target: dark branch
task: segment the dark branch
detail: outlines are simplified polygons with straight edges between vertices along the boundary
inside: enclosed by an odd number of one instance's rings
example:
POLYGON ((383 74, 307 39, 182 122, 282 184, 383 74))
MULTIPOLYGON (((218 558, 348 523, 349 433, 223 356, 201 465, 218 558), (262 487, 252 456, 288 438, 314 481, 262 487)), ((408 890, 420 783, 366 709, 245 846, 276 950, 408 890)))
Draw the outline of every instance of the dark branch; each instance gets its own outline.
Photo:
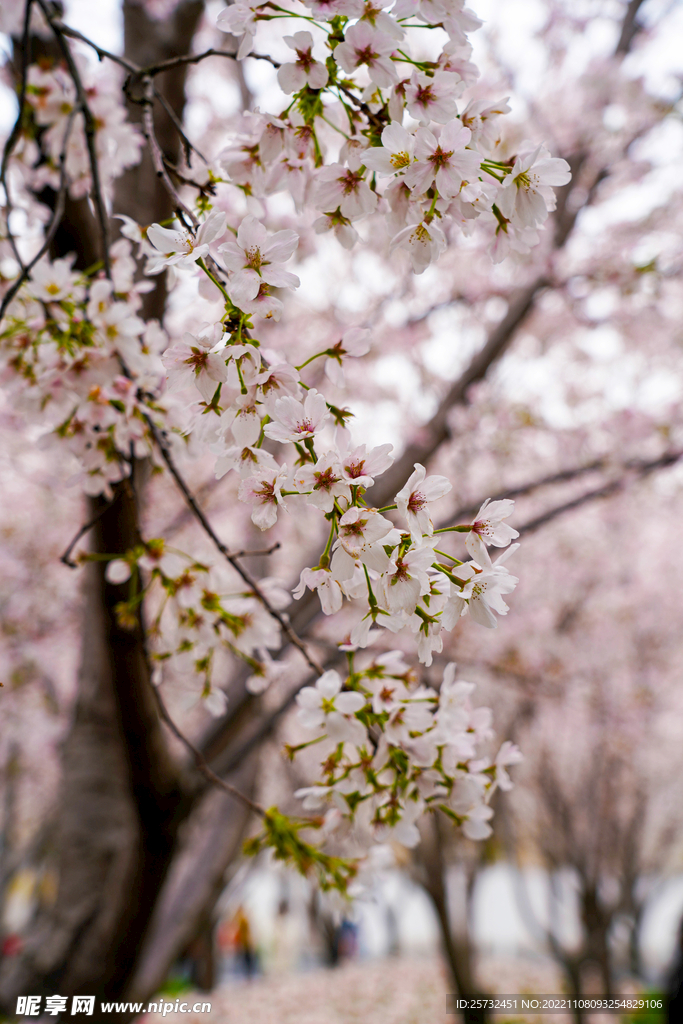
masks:
POLYGON ((416 462, 425 464, 449 436, 448 417, 451 409, 466 402, 470 387, 484 378, 492 365, 503 355, 513 340, 518 328, 532 308, 539 292, 549 284, 548 279, 541 274, 533 282, 518 293, 502 321, 494 328, 484 346, 472 359, 463 373, 451 386, 433 418, 425 428, 426 440, 410 445, 403 454, 368 493, 371 503, 379 508, 391 500, 410 475, 416 462))
POLYGON ((666 454, 655 460, 645 461, 634 461, 626 464, 630 471, 616 479, 598 488, 592 490, 570 501, 549 510, 519 527, 519 534, 522 536, 533 532, 564 513, 575 510, 590 502, 611 496, 625 488, 633 478, 641 479, 660 469, 667 468, 678 462, 683 456, 683 450, 666 454))
POLYGON ((0 305, 0 322, 12 300, 19 290, 22 284, 30 277, 30 273, 33 268, 48 251, 52 242, 61 223, 64 212, 68 183, 66 173, 66 161, 68 144, 75 117, 80 108, 78 104, 70 112, 66 127, 60 159, 60 181, 52 218, 41 247, 29 263, 21 266, 21 270, 19 275, 7 291, 0 305))
POLYGON ((36 0, 51 27, 63 56, 75 87, 79 106, 83 115, 86 141, 91 175, 91 193, 97 216, 102 244, 102 257, 106 276, 111 280, 111 270, 108 240, 109 234, 108 219, 101 186, 98 159, 95 146, 96 124, 88 103, 87 97, 79 71, 63 33, 57 26, 53 12, 45 0, 36 0))
POLYGON ((80 527, 60 558, 61 562, 71 568, 78 568, 78 563, 73 561, 70 556, 75 546, 83 536, 87 534, 110 508, 113 503, 117 501, 122 492, 122 488, 117 488, 112 502, 107 503, 100 508, 94 517, 80 527))
POLYGON ((615 52, 615 56, 625 56, 630 50, 633 42, 641 27, 637 20, 637 13, 645 0, 630 0, 623 21, 619 40, 615 52))
POLYGON ((178 487, 195 517, 216 548, 233 567, 268 612, 279 624, 285 636, 301 653, 309 666, 318 676, 322 675, 324 670, 292 627, 287 616, 272 606, 263 592, 254 576, 240 565, 238 557, 227 548, 216 534, 201 507, 193 496, 180 472, 176 467, 166 442, 152 422, 148 420, 149 426, 164 461, 178 487))
POLYGON ((22 34, 21 73, 18 101, 19 105, 17 117, 3 150, 2 164, 0 168, 0 181, 4 188, 6 200, 6 230, 13 252, 22 272, 25 268, 12 231, 10 222, 13 207, 7 177, 7 171, 9 160, 20 134, 26 99, 31 10, 33 0, 27 0, 22 34))
POLYGON ((160 716, 172 733, 185 747, 192 756, 197 769, 206 779, 210 783, 236 799, 261 817, 265 817, 266 810, 235 787, 221 779, 209 766, 199 749, 186 737, 176 725, 168 712, 157 687, 152 686, 160 716))

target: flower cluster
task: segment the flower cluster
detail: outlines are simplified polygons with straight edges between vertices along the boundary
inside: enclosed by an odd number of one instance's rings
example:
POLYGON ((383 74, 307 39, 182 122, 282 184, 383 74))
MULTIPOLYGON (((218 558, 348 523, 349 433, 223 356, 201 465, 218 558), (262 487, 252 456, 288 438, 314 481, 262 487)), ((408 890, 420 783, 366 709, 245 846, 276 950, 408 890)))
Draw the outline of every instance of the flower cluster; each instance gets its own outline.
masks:
POLYGON ((490 800, 496 788, 511 789, 508 767, 521 761, 521 753, 513 743, 504 742, 494 760, 482 756, 481 747, 492 738, 490 708, 473 708, 469 700, 475 685, 456 679, 456 665, 447 665, 439 690, 415 683, 413 673, 400 652, 390 651, 349 675, 344 682, 335 670, 327 671, 314 686, 302 689, 297 697, 299 722, 317 735, 313 740, 290 749, 291 756, 314 743, 320 755, 320 782, 296 791, 306 810, 326 809, 323 829, 339 838, 349 838, 364 849, 374 842, 397 841, 408 847, 416 846, 420 837, 416 823, 427 810, 442 810, 470 839, 482 840, 492 833, 490 800))
POLYGON ((359 239, 356 223, 376 211, 384 215, 392 246, 408 250, 415 272, 420 273, 445 250, 451 229, 458 227, 468 235, 479 218, 493 230, 493 259, 503 259, 510 250, 525 253, 539 241, 538 230, 556 204, 552 188, 569 181, 569 165, 532 142, 523 143, 517 156, 501 158, 498 118, 509 110, 506 100, 491 104, 462 97, 478 76, 467 35, 482 23, 460 0, 400 0, 392 5, 350 0, 309 0, 310 15, 266 1, 238 0, 219 15, 218 26, 241 39, 238 54, 240 60, 252 52, 259 23, 273 18, 304 18, 317 32, 303 31, 284 37, 297 59, 278 68, 278 84, 293 98, 279 116, 255 114, 246 119, 245 131, 221 152, 218 161, 229 181, 255 196, 267 196, 286 189, 300 208, 311 204, 318 212, 315 231, 333 230, 344 247, 352 248, 359 239), (420 50, 424 53, 424 29, 438 29, 449 37, 444 47, 429 59, 415 59, 409 49, 417 30, 420 50), (328 159, 321 133, 325 121, 332 122, 345 141, 328 159))
MULTIPOLYGON (((62 153, 71 196, 84 196, 91 188, 91 169, 85 131, 84 114, 79 106, 74 82, 64 65, 58 64, 49 68, 39 65, 30 65, 27 75, 27 100, 33 116, 25 127, 22 139, 21 164, 25 174, 25 184, 38 194, 46 185, 59 189, 62 153)), ((137 129, 130 123, 118 89, 110 74, 94 73, 89 64, 80 58, 80 70, 95 128, 94 141, 102 187, 107 190, 112 181, 121 175, 125 169, 138 163, 144 139, 137 129)))
MULTIPOLYGON (((301 370, 278 355, 270 363, 247 329, 249 315, 262 303, 261 315, 277 315, 267 288, 269 280, 282 288, 295 287, 299 280, 283 267, 298 243, 294 232, 278 232, 270 239, 260 223, 249 215, 241 224, 234 239, 216 246, 225 266, 227 307, 232 332, 219 325, 169 348, 163 355, 171 389, 197 388, 201 396, 201 434, 215 456, 218 477, 233 469, 241 476, 239 499, 253 506, 252 520, 262 531, 273 526, 290 500, 302 500, 321 511, 329 523, 328 541, 316 566, 303 569, 295 598, 307 588, 318 591, 325 614, 339 612, 345 599, 353 601, 361 612, 348 640, 354 647, 366 647, 373 625, 396 633, 405 629, 414 635, 420 660, 428 666, 443 646, 442 629, 451 630, 460 616, 468 612, 480 625, 496 626, 496 616, 508 612, 503 597, 514 589, 518 580, 504 566, 505 555, 492 564, 484 542, 507 546, 517 533, 502 521, 512 512, 513 502, 496 502, 482 509, 474 524, 456 529, 473 534, 469 550, 475 560, 465 564, 455 556, 437 548, 439 530, 435 533, 431 515, 432 503, 447 494, 452 484, 442 476, 428 476, 420 464, 395 498, 395 504, 379 510, 367 506, 363 494, 392 463, 391 446, 353 446, 344 427, 347 416, 301 378, 301 370), (285 461, 281 461, 263 446, 266 438, 285 449, 285 461), (339 443, 329 442, 330 428, 336 426, 339 443), (397 512, 398 523, 382 513, 397 512)), ((309 359, 325 358, 335 376, 346 358, 367 350, 366 333, 355 330, 309 359)), ((188 253, 186 240, 154 225, 147 233, 153 244, 183 246, 158 258, 170 264, 181 258, 202 261, 197 248, 188 253)))
MULTIPOLYGON (((121 236, 109 251, 110 271, 76 272, 71 259, 38 260, 10 302, 0 329, 2 377, 17 407, 40 413, 47 442, 65 446, 77 460, 73 478, 87 494, 109 496, 134 463, 187 436, 214 456, 216 477, 237 473, 237 495, 260 530, 273 528, 280 514, 311 506, 328 534, 315 564, 304 567, 292 597, 316 590, 324 615, 340 615, 339 647, 348 653, 350 671, 345 681, 333 670, 299 692, 299 717, 323 755, 320 780, 303 792, 305 810, 327 805, 323 832, 372 842, 393 838, 412 846, 418 839, 416 822, 425 810, 440 808, 473 839, 488 836, 492 791, 511 785, 505 768, 520 759, 517 749, 505 743, 494 763, 484 759, 480 746, 490 739, 490 712, 470 707, 471 685, 457 680, 450 665, 438 690, 420 684, 402 654, 392 650, 355 670, 356 651, 401 632, 427 668, 443 647, 443 637, 465 614, 484 627, 495 627, 518 580, 505 566, 518 532, 508 525, 512 501, 486 501, 472 522, 437 528, 433 507, 453 486, 419 464, 386 507, 371 507, 371 488, 392 465, 391 444, 370 446, 348 432, 349 411, 332 403, 305 367, 322 358, 327 379, 342 388, 346 361, 368 353, 372 332, 358 327, 341 330, 300 366, 287 353, 265 348, 255 336, 255 317, 279 321, 287 292, 300 285, 289 265, 300 241, 295 230, 267 231, 257 202, 239 220, 223 189, 259 199, 287 190, 298 211, 313 210, 315 232, 332 231, 348 249, 358 242, 358 223, 373 214, 383 217, 392 247, 407 250, 417 274, 439 257, 457 227, 469 234, 477 220, 491 228, 493 257, 528 251, 555 202, 553 187, 568 181, 568 165, 536 144, 524 143, 511 158, 499 146, 499 119, 509 108, 463 97, 477 76, 467 36, 480 22, 459 0, 398 0, 388 9, 367 0, 307 0, 308 14, 258 0, 238 0, 219 15, 219 27, 240 38, 239 58, 251 54, 260 20, 305 18, 308 27, 283 38, 293 57, 277 69, 278 83, 290 100, 278 116, 253 112, 217 156, 219 170, 180 223, 141 226, 122 216, 121 236), (142 296, 153 282, 136 280, 139 260, 148 274, 198 272, 201 295, 223 303, 224 315, 170 340, 156 322, 141 319, 142 296), (430 59, 410 56, 415 33, 434 29, 449 39, 430 59), (445 551, 451 533, 464 534, 466 553, 445 551), (325 152, 330 124, 341 140, 338 151, 325 152), (508 549, 493 562, 490 545, 508 549)), ((279 649, 289 595, 274 579, 237 587, 230 569, 170 548, 155 538, 109 561, 107 581, 130 589, 119 608, 122 621, 146 598, 151 614, 150 645, 158 673, 172 660, 215 714, 223 713, 226 697, 210 683, 218 649, 227 649, 254 669, 247 688, 258 694, 284 671, 270 653, 279 649)), ((66 69, 31 66, 27 86, 29 114, 8 166, 30 192, 65 181, 74 197, 93 191, 81 96, 66 69)), ((142 140, 128 121, 119 95, 81 64, 104 189, 138 158, 142 140)), ((271 841, 281 819, 270 816, 271 841)))
MULTIPOLYGON (((261 692, 277 677, 281 667, 271 659, 268 652, 281 646, 280 627, 253 592, 237 589, 226 565, 201 563, 179 550, 172 548, 161 538, 154 538, 127 553, 126 557, 110 560, 105 574, 109 583, 130 585, 129 600, 118 605, 122 622, 143 596, 155 611, 148 629, 156 682, 163 678, 163 665, 172 660, 173 673, 189 682, 185 704, 189 708, 200 699, 211 714, 218 716, 226 710, 227 698, 223 690, 211 684, 219 649, 225 649, 246 663, 254 673, 247 682, 247 688, 254 693, 261 692)), ((285 609, 291 597, 277 580, 267 578, 259 581, 259 589, 273 609, 285 609)))
POLYGON ((79 482, 86 494, 111 496, 111 485, 129 474, 131 459, 148 457, 152 452, 149 416, 169 426, 164 407, 157 402, 164 374, 159 354, 167 344, 167 337, 156 321, 143 321, 138 314, 148 281, 134 282, 136 266, 128 239, 120 239, 111 247, 112 279, 94 278, 72 269, 72 259, 42 260, 32 269, 31 278, 11 304, 0 331, 3 379, 18 409, 39 414, 41 425, 48 430, 41 443, 62 444, 75 456, 75 470, 70 482, 79 482))

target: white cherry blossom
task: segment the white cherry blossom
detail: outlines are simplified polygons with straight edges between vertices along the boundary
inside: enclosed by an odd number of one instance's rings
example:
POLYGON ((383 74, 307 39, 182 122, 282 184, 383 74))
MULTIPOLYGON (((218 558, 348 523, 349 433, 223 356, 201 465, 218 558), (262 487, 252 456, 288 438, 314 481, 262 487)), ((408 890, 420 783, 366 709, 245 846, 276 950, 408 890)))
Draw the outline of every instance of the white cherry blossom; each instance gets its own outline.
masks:
POLYGON ((506 177, 497 201, 498 206, 504 216, 508 218, 517 217, 522 226, 532 228, 544 222, 549 212, 555 209, 556 201, 553 187, 564 185, 570 180, 570 166, 565 160, 551 157, 548 151, 541 145, 523 155, 519 155, 515 161, 511 174, 506 177))
POLYGON ((434 181, 440 195, 450 199, 460 192, 464 181, 468 182, 478 175, 481 159, 476 153, 465 148, 471 139, 471 131, 462 125, 458 119, 449 122, 441 129, 438 140, 432 132, 425 128, 419 128, 415 135, 415 152, 416 160, 405 171, 405 183, 418 193, 424 193, 434 181))
POLYGON ((366 154, 364 161, 366 166, 378 173, 384 175, 400 173, 405 171, 412 163, 415 143, 415 136, 410 133, 398 122, 392 121, 390 125, 384 128, 381 136, 382 146, 369 149, 366 154))
POLYGON ((159 273, 167 266, 174 266, 188 267, 194 265, 198 259, 203 258, 209 253, 210 244, 223 235, 226 229, 226 214, 219 210, 214 210, 199 227, 194 237, 190 231, 165 228, 155 223, 149 226, 146 233, 148 240, 160 255, 150 256, 146 269, 147 273, 159 273))
POLYGON ((319 458, 317 463, 306 463, 294 471, 293 476, 294 485, 298 488, 301 493, 307 492, 307 503, 327 512, 331 512, 335 504, 335 499, 342 499, 347 505, 351 499, 351 491, 342 474, 339 453, 332 449, 319 458))
POLYGON ((446 238, 440 226, 433 220, 429 223, 422 221, 417 224, 410 224, 399 232, 393 239, 391 243, 392 248, 400 247, 406 249, 410 257, 414 272, 419 275, 424 272, 430 264, 438 259, 447 246, 446 238))
POLYGON ((371 80, 381 88, 390 88, 398 79, 394 64, 390 57, 395 48, 395 40, 374 28, 369 22, 361 20, 346 30, 344 42, 339 44, 335 51, 335 58, 346 72, 353 73, 358 67, 366 66, 371 80))
POLYGON ((456 98, 464 91, 464 84, 455 73, 444 71, 436 71, 430 76, 423 72, 415 71, 405 89, 405 96, 408 112, 425 126, 432 120, 444 124, 457 116, 456 98))
POLYGON ((396 503, 399 511, 407 522, 413 540, 419 542, 423 535, 431 536, 433 532, 433 526, 429 513, 429 502, 436 500, 446 494, 452 489, 452 485, 445 477, 436 475, 427 476, 425 468, 419 464, 415 464, 415 469, 406 483, 396 496, 396 503))
POLYGON ((253 301, 258 295, 263 283, 276 287, 289 288, 298 287, 300 282, 297 276, 284 269, 283 265, 292 255, 298 244, 298 235, 293 231, 280 231, 269 237, 265 226, 250 214, 242 222, 238 230, 236 239, 231 239, 219 246, 223 261, 230 274, 229 291, 231 298, 236 305, 242 307, 245 302, 253 301))
POLYGON ((454 583, 448 604, 442 616, 442 622, 447 629, 452 629, 459 616, 469 612, 475 622, 488 628, 497 628, 496 613, 501 616, 506 615, 509 609, 502 596, 513 592, 519 580, 508 571, 502 563, 516 550, 519 545, 513 545, 493 563, 483 568, 475 562, 470 562, 456 568, 453 574, 467 583, 461 591, 454 583))
POLYGON ((214 340, 210 337, 195 337, 187 332, 183 337, 183 342, 170 347, 162 354, 162 361, 168 373, 168 390, 172 392, 185 389, 194 384, 206 402, 211 400, 218 384, 228 379, 224 356, 212 351, 214 340))
POLYGON ((488 559, 485 544, 506 548, 519 534, 516 530, 503 521, 514 512, 514 501, 507 499, 492 501, 488 498, 482 505, 473 522, 471 532, 467 534, 465 542, 469 554, 476 561, 486 563, 488 559))
POLYGON ((267 437, 282 443, 291 442, 301 442, 314 437, 329 417, 325 396, 311 388, 302 402, 288 395, 276 401, 272 413, 273 421, 265 426, 264 431, 267 437))
POLYGON ((392 444, 386 444, 375 447, 368 451, 367 446, 363 444, 342 455, 341 463, 344 478, 349 484, 368 488, 372 486, 376 477, 385 472, 393 464, 393 457, 389 454, 393 449, 392 444))
POLYGON ((360 693, 353 691, 342 692, 342 681, 336 670, 329 670, 319 677, 314 687, 305 687, 300 690, 296 698, 299 709, 297 716, 302 725, 310 729, 329 728, 331 715, 333 725, 338 725, 338 717, 352 715, 366 705, 366 698, 360 693))
POLYGON ((329 569, 315 569, 305 568, 300 575, 300 581, 293 593, 294 599, 300 599, 307 587, 311 590, 317 590, 321 605, 324 614, 330 615, 335 613, 341 609, 343 601, 343 593, 339 582, 329 569))
POLYGON ((225 8, 219 13, 216 23, 220 30, 235 36, 242 36, 237 53, 237 59, 241 60, 251 52, 256 32, 256 25, 257 17, 255 13, 262 4, 262 0, 236 0, 235 3, 225 8))
POLYGON ((274 525, 277 519, 278 506, 285 508, 281 490, 287 479, 288 473, 286 465, 275 469, 270 469, 265 466, 259 466, 252 475, 243 480, 239 487, 238 496, 241 501, 255 505, 251 518, 255 525, 262 530, 268 529, 274 525))
POLYGON ((327 213, 332 213, 338 209, 342 216, 351 220, 373 212, 377 204, 377 196, 370 188, 360 171, 354 171, 339 164, 331 164, 317 173, 314 200, 318 209, 327 213))
POLYGON ((428 571, 435 559, 432 547, 426 544, 420 547, 412 548, 400 555, 395 552, 392 556, 391 566, 382 581, 387 608, 393 613, 414 611, 420 597, 430 592, 430 579, 428 571))
POLYGON ((286 63, 279 68, 277 76, 280 86, 285 93, 296 93, 307 85, 312 89, 317 90, 322 89, 327 83, 329 75, 326 66, 312 57, 313 38, 310 32, 300 31, 291 36, 284 36, 284 42, 297 52, 297 60, 293 63, 286 63))
POLYGON ((372 549, 376 542, 387 537, 394 529, 393 524, 374 509, 366 509, 353 506, 346 511, 339 519, 339 538, 338 543, 351 559, 364 561, 371 556, 372 549))
POLYGON ((343 360, 347 358, 357 358, 365 355, 369 351, 371 334, 369 330, 361 328, 351 328, 342 335, 341 339, 327 350, 328 358, 325 363, 325 373, 332 383, 339 387, 343 387, 345 382, 343 367, 343 360))

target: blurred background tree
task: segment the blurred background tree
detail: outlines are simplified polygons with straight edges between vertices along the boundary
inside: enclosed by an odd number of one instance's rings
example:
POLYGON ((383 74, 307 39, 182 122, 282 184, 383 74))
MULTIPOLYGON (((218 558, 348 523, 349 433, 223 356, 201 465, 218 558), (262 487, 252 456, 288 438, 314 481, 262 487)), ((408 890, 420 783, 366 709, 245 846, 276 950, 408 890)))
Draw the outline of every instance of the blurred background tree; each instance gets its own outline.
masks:
MULTIPOLYGON (((443 526, 474 512, 487 494, 517 498, 516 527, 528 537, 514 567, 522 581, 510 614, 481 658, 481 641, 465 619, 425 678, 436 683, 446 662, 455 659, 496 709, 495 732, 521 744, 527 758, 513 794, 497 800, 495 838, 478 850, 429 824, 413 869, 434 903, 457 992, 475 993, 482 988, 466 904, 486 857, 543 864, 552 884, 575 886, 582 935, 570 939, 529 904, 520 874, 519 898, 574 992, 583 991, 594 968, 606 992, 623 970, 641 974, 638 935, 648 883, 680 864, 680 572, 677 539, 681 497, 680 344, 682 247, 680 76, 670 42, 681 28, 681 10, 653 0, 594 0, 508 5, 489 0, 477 44, 481 100, 515 97, 502 152, 526 138, 542 138, 572 166, 572 182, 558 191, 558 208, 537 249, 492 268, 482 236, 463 237, 419 278, 374 234, 350 253, 307 231, 298 253, 302 288, 275 336, 302 363, 318 342, 351 321, 373 327, 373 351, 346 371, 355 414, 377 443, 390 439, 404 451, 369 497, 377 508, 387 503, 418 461, 458 482, 441 510, 443 526), (453 863, 465 873, 461 893, 452 892, 453 863)), ((122 594, 94 564, 76 574, 58 560, 78 525, 103 512, 92 532, 92 552, 122 554, 137 541, 139 527, 202 547, 197 530, 168 484, 137 465, 133 488, 121 483, 109 508, 64 491, 51 453, 37 451, 15 413, 2 410, 2 483, 3 811, 0 894, 23 872, 33 871, 37 888, 18 943, 5 941, 0 969, 0 1002, 9 1007, 18 992, 45 990, 145 1000, 161 987, 175 961, 211 927, 213 907, 238 859, 249 815, 225 794, 209 787, 161 723, 152 701, 141 626, 122 631, 114 609, 122 594)), ((264 799, 282 798, 272 751, 299 734, 288 712, 304 675, 292 651, 283 651, 283 679, 262 698, 246 690, 247 672, 220 665, 229 707, 216 722, 187 704, 180 676, 166 680, 169 708, 216 773, 264 799)), ((156 79, 166 103, 155 111, 160 145, 180 184, 190 169, 167 105, 201 151, 215 155, 243 106, 269 105, 278 93, 273 67, 211 58, 195 68, 181 65, 156 79)), ((141 66, 226 44, 211 6, 147 1, 122 4, 122 53, 141 66)), ((143 224, 168 219, 173 207, 147 155, 117 181, 114 209, 143 224)), ((234 517, 234 481, 214 481, 209 463, 190 454, 186 473, 223 537, 238 544, 251 527, 234 517)), ((268 570, 291 586, 318 538, 306 515, 277 524, 283 550, 269 557, 268 570)), ((75 253, 80 268, 96 261, 98 241, 90 205, 69 199, 52 254, 75 253)), ((195 293, 167 293, 163 275, 145 298, 145 315, 159 317, 172 337, 182 334, 195 293)), ((293 626, 324 657, 334 654, 331 633, 311 592, 288 609, 293 626)), ((18 70, 17 36, 4 70, 8 95, 18 70)), ((36 37, 33 59, 55 59, 55 52, 36 37)), ((67 7, 63 20, 78 28, 78 12, 67 7)), ((141 107, 131 100, 130 119, 139 120, 141 107)))

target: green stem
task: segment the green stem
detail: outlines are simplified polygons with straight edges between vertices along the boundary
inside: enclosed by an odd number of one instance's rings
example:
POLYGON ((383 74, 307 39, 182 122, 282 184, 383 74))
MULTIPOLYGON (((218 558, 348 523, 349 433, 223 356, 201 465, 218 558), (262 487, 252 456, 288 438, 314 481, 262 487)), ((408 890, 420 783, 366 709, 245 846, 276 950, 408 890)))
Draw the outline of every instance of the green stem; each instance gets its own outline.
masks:
POLYGON ((225 288, 219 280, 210 272, 202 258, 197 260, 197 264, 209 278, 219 289, 223 295, 226 301, 226 303, 230 305, 231 311, 240 312, 233 304, 225 288))
POLYGON ((374 611, 377 608, 378 604, 373 592, 367 567, 363 562, 363 567, 366 579, 367 584, 370 608, 374 611))
POLYGON ((460 560, 459 560, 450 554, 439 549, 434 548, 435 553, 452 561, 457 565, 461 565, 464 563, 460 560))
POLYGON ((295 366, 296 371, 300 371, 316 359, 324 355, 328 354, 328 350, 324 350, 317 353, 310 357, 301 364, 295 366))
POLYGON ((329 563, 329 555, 336 532, 336 520, 333 516, 331 523, 330 531, 325 548, 319 560, 318 565, 324 569, 328 567, 329 563))

